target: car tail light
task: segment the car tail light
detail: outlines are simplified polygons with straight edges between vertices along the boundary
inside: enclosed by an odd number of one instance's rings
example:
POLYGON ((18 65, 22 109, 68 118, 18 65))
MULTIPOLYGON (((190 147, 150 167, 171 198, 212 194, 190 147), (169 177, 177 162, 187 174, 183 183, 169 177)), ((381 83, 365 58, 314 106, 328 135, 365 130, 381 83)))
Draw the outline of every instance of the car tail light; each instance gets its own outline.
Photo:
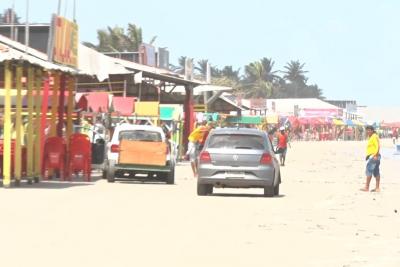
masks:
POLYGON ((271 164, 272 162, 272 157, 269 153, 265 153, 261 156, 260 163, 260 164, 267 165, 271 164))
POLYGON ((114 153, 118 153, 119 151, 119 145, 115 145, 115 144, 111 146, 111 152, 114 153))
POLYGON ((200 163, 211 163, 211 157, 209 153, 210 152, 204 151, 200 153, 200 163))

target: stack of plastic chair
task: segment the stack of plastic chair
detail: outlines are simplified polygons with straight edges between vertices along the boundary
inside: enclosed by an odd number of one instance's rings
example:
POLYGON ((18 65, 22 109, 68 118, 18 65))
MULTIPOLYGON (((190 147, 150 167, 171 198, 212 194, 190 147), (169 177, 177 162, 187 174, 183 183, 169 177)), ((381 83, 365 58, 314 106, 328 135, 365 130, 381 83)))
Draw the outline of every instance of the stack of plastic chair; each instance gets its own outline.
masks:
POLYGON ((68 174, 69 180, 72 180, 72 175, 78 173, 82 171, 86 181, 90 181, 91 173, 91 143, 89 137, 84 134, 76 133, 71 135, 69 139, 68 162, 68 174))
POLYGON ((52 172, 59 171, 61 180, 65 180, 65 167, 66 151, 66 147, 64 138, 55 136, 57 137, 51 137, 47 138, 45 142, 43 158, 42 165, 42 175, 44 179, 48 179, 49 172, 52 171, 52 172))

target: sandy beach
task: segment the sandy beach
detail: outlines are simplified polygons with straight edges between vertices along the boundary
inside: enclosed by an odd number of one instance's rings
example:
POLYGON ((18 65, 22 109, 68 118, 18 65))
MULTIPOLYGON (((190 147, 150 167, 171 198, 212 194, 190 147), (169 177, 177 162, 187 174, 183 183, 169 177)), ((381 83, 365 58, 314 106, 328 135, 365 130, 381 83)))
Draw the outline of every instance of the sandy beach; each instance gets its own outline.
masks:
POLYGON ((273 198, 262 198, 262 190, 254 189, 250 190, 216 189, 214 196, 200 197, 196 196, 196 180, 192 177, 189 163, 182 163, 177 168, 176 185, 126 182, 111 184, 99 179, 91 183, 77 182, 69 183, 55 182, 43 182, 30 186, 25 184, 20 188, 0 189, 1 266, 122 266, 308 266, 343 266, 400 267, 400 155, 395 156, 391 140, 383 140, 382 179, 382 193, 359 192, 364 182, 364 149, 367 142, 293 142, 287 156, 287 164, 282 170, 281 196, 273 198))

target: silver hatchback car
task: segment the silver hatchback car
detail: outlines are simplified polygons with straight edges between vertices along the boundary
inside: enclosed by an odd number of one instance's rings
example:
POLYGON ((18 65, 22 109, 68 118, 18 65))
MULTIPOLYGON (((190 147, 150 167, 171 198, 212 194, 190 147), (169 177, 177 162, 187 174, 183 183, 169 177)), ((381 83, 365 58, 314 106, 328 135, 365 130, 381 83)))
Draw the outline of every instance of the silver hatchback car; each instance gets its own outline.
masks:
POLYGON ((212 131, 209 135, 203 149, 200 153, 198 163, 198 178, 197 191, 198 195, 203 195, 212 194, 214 187, 241 188, 264 188, 264 196, 271 197, 275 195, 279 195, 279 187, 281 179, 279 163, 275 156, 271 143, 266 133, 256 129, 242 128, 220 128, 212 131))

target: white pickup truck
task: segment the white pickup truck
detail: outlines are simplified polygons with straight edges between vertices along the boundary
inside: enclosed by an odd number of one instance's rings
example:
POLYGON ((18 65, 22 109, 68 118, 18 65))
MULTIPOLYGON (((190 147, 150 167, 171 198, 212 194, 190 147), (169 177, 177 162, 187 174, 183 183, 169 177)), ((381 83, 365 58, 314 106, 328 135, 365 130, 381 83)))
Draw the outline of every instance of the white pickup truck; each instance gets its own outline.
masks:
POLYGON ((162 129, 156 126, 141 125, 123 124, 116 127, 111 140, 107 146, 107 158, 104 173, 107 178, 108 182, 113 182, 118 178, 127 179, 157 181, 164 181, 168 184, 174 184, 175 168, 175 162, 173 157, 171 157, 171 151, 170 146, 162 129))

